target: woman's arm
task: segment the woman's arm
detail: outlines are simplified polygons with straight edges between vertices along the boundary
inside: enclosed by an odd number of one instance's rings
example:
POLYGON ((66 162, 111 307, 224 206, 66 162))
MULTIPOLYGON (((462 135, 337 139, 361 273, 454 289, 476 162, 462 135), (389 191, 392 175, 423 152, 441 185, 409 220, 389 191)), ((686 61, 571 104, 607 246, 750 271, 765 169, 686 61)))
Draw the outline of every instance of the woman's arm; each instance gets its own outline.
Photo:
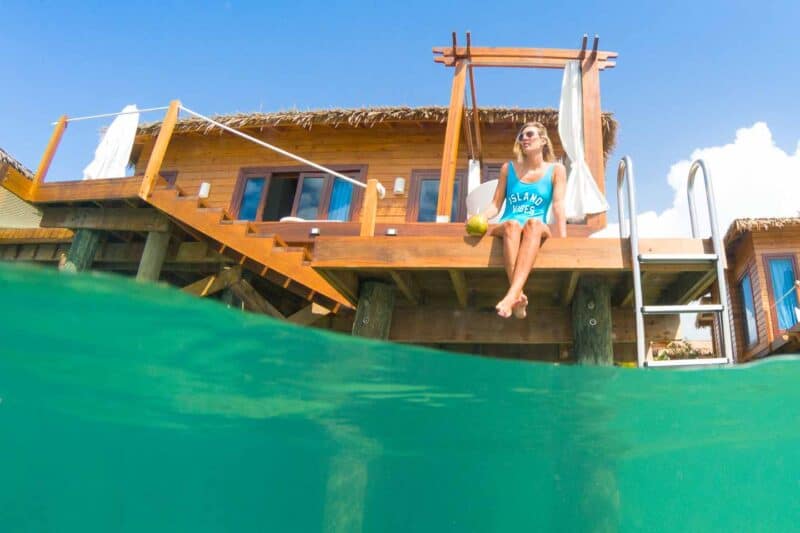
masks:
POLYGON ((495 217, 499 213, 505 198, 508 169, 508 163, 504 163, 501 168, 500 171, 497 185, 492 202, 490 204, 481 214, 488 219, 495 217))
POLYGON ((566 185, 566 171, 563 164, 557 163, 555 165, 553 179, 553 200, 552 202, 553 214, 558 236, 563 237, 567 236, 566 220, 564 200, 566 185))

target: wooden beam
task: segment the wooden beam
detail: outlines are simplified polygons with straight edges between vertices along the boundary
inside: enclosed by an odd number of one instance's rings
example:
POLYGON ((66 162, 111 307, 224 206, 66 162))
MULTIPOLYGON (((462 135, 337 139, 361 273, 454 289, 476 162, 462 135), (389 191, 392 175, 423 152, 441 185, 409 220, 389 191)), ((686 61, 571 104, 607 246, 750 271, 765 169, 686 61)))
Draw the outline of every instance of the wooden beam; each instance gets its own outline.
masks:
POLYGON ((233 284, 239 282, 241 278, 241 267, 237 265, 232 267, 225 268, 217 274, 206 277, 182 288, 181 291, 201 297, 209 296, 214 294, 229 287, 233 284))
POLYGON ((247 310, 263 313, 278 319, 285 319, 284 315, 261 295, 247 280, 241 279, 238 282, 231 284, 229 288, 237 297, 241 299, 247 310))
MULTIPOLYGON (((504 319, 497 316, 494 310, 485 311, 472 308, 464 309, 426 305, 418 307, 398 306, 393 315, 389 340, 412 343, 499 344, 572 344, 573 334, 570 309, 563 307, 537 307, 535 312, 530 312, 526 320, 504 319)), ((611 308, 612 335, 615 343, 634 343, 636 339, 636 328, 634 315, 630 308, 611 308)), ((649 340, 673 340, 677 337, 680 323, 679 316, 653 315, 645 318, 645 332, 649 340)))
POLYGON ((476 150, 478 159, 483 161, 482 142, 481 127, 479 111, 476 95, 475 81, 473 68, 469 65, 468 70, 470 86, 472 105, 472 118, 474 127, 476 144, 476 150))
POLYGON ((464 309, 467 305, 467 285, 464 272, 460 270, 451 270, 448 271, 459 305, 464 309))
MULTIPOLYGON (((605 164, 603 146, 602 121, 602 114, 600 94, 600 86, 598 62, 592 53, 581 63, 582 75, 582 98, 583 128, 585 159, 600 192, 605 194, 605 164)), ((606 217, 605 212, 589 216, 587 223, 598 229, 606 227, 606 217)))
POLYGON ((38 203, 86 202, 93 201, 136 199, 141 181, 142 175, 123 178, 119 178, 46 183, 41 184, 31 201, 38 203))
MULTIPOLYGON (((698 276, 696 272, 686 272, 671 284, 662 290, 657 303, 660 304, 680 305, 687 304, 701 297, 712 285, 716 279, 716 270, 712 269, 704 274, 698 276)), ((642 273, 643 277, 647 273, 642 273)))
MULTIPOLYGON (((539 68, 562 69, 565 67, 568 60, 564 59, 550 58, 524 58, 502 57, 473 57, 470 61, 471 66, 476 67, 517 68, 539 68)), ((435 62, 443 64, 445 66, 452 66, 459 61, 464 60, 451 57, 436 57, 435 62)), ((612 68, 617 64, 612 61, 599 61, 597 66, 598 70, 603 70, 607 68, 612 68)))
MULTIPOLYGON (((581 59, 581 49, 531 48, 509 47, 478 47, 470 46, 469 54, 466 47, 456 47, 455 51, 451 45, 446 47, 433 47, 433 54, 440 54, 444 57, 474 58, 489 57, 534 58, 548 58, 568 60, 574 60, 581 59)), ((618 53, 610 51, 597 51, 596 53, 598 60, 605 60, 618 57, 618 53)))
POLYGON ((600 277, 592 276, 584 276, 579 281, 573 301, 572 310, 573 351, 579 364, 603 366, 613 366, 612 318, 610 300, 611 293, 608 281, 600 277))
POLYGON ((573 298, 577 285, 580 276, 580 272, 574 271, 569 273, 567 277, 566 282, 561 292, 560 305, 565 307, 569 305, 573 298))
POLYGON ((159 281, 170 240, 170 232, 165 232, 151 231, 148 234, 137 272, 136 281, 159 281))
POLYGON ((403 272, 394 270, 390 270, 390 275, 400 291, 404 295, 407 300, 415 305, 419 305, 421 301, 421 290, 410 272, 403 272))
POLYGON ((295 324, 308 326, 314 323, 323 317, 328 315, 332 312, 330 310, 316 303, 312 303, 286 318, 288 321, 295 324))
POLYGON ((68 123, 68 116, 62 115, 57 122, 51 135, 50 139, 34 176, 31 188, 31 195, 35 196, 37 190, 44 181, 61 140, 68 123))
POLYGON ((364 193, 363 205, 361 214, 362 218, 360 232, 360 237, 372 237, 375 233, 375 227, 377 215, 378 193, 377 187, 378 183, 378 179, 368 179, 366 189, 364 193))
POLYGON ((0 245, 13 244, 61 243, 68 243, 72 241, 73 231, 65 229, 21 228, 5 228, 0 230, 0 245))
POLYGON ((456 66, 452 85, 443 152, 437 206, 437 222, 450 222, 451 216, 453 192, 458 156, 458 149, 464 105, 466 76, 467 72, 467 62, 462 60, 456 66))
POLYGON ((59 265, 59 270, 70 272, 81 272, 90 269, 98 250, 102 234, 100 231, 85 229, 78 229, 75 233, 64 262, 59 265))
POLYGON ((153 208, 87 208, 65 207, 45 207, 42 211, 41 227, 51 228, 90 229, 99 229, 113 231, 165 232, 170 229, 168 217, 153 208))
POLYGON ((362 283, 359 292, 359 298, 352 330, 352 335, 357 336, 378 339, 388 339, 391 325, 395 299, 393 286, 385 283, 374 281, 367 281, 362 283))
POLYGON ((180 100, 174 100, 170 102, 169 107, 162 122, 160 130, 152 150, 145 170, 145 174, 139 190, 139 196, 146 201, 150 195, 158 177, 159 177, 162 164, 176 123, 178 119, 180 104, 180 100))
MULTIPOLYGON (((414 270, 437 269, 504 269, 502 239, 490 237, 393 237, 377 236, 370 238, 348 237, 319 237, 315 244, 311 266, 325 275, 332 270, 343 271, 358 269, 414 270)), ((631 270, 629 245, 628 240, 576 238, 568 237, 547 239, 542 245, 534 267, 536 271, 541 269, 579 271, 604 270, 631 270)), ((640 253, 669 253, 712 253, 710 239, 641 239, 640 244, 640 253)), ((674 271, 686 270, 687 265, 671 265, 674 271)))

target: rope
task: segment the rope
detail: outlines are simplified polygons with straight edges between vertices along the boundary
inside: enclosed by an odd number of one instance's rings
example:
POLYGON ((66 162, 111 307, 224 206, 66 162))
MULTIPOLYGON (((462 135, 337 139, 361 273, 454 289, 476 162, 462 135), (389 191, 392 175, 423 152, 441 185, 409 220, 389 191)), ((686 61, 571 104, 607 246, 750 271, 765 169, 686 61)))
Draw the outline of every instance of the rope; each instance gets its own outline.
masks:
MULTIPOLYGON (((250 141, 256 144, 269 149, 294 160, 341 179, 362 188, 366 188, 366 184, 357 180, 337 172, 287 151, 258 139, 198 113, 191 110, 181 104, 180 109, 191 115, 206 121, 228 132, 250 141)), ((386 192, 384 187, 378 182, 378 193, 380 198, 384 198, 386 192)))
MULTIPOLYGON (((163 106, 161 107, 157 107, 141 109, 138 109, 134 111, 128 111, 95 115, 88 116, 84 116, 72 118, 67 118, 67 122, 73 122, 92 119, 109 117, 122 115, 126 114, 141 113, 153 111, 157 111, 164 110, 168 109, 168 106, 163 106)), ((55 125, 59 122, 52 122, 51 125, 55 125)))

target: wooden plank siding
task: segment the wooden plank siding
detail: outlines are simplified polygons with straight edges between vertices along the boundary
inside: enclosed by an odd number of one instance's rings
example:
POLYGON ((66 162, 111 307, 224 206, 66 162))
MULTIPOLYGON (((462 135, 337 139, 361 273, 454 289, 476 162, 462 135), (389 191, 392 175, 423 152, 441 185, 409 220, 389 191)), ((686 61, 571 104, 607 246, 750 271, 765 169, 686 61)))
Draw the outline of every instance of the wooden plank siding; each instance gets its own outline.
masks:
MULTIPOLYGON (((408 184, 413 170, 439 168, 442 158, 445 125, 434 123, 394 123, 377 125, 371 128, 337 128, 326 126, 314 126, 312 130, 296 128, 247 132, 251 135, 320 164, 342 168, 347 165, 367 167, 364 179, 375 178, 387 189, 387 196, 378 202, 377 224, 397 224, 405 222, 409 198, 408 184), (407 190, 399 196, 392 193, 395 177, 404 177, 407 190)), ((187 134, 174 136, 167 151, 162 169, 178 171, 176 184, 188 194, 196 194, 202 182, 210 182, 211 189, 207 204, 211 207, 230 208, 241 169, 256 167, 279 167, 291 171, 299 167, 296 162, 262 147, 227 134, 221 135, 213 132, 208 135, 187 134)), ((517 124, 483 124, 484 163, 501 163, 510 159, 517 124)), ((136 173, 142 173, 154 141, 149 139, 141 153, 136 173)), ((465 146, 460 146, 457 169, 466 169, 468 152, 465 146)), ((554 140, 554 148, 557 155, 564 154, 561 146, 554 140)), ((557 139, 555 132, 551 132, 553 139, 557 139)))

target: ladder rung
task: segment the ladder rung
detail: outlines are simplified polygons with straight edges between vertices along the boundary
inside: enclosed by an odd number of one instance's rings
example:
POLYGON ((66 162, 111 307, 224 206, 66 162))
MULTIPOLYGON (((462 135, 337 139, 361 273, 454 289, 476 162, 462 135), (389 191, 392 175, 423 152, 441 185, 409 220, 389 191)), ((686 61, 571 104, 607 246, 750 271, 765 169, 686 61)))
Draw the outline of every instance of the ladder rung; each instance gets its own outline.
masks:
POLYGON ((694 305, 651 305, 642 307, 642 314, 671 314, 694 313, 719 312, 723 311, 723 305, 719 304, 698 304, 694 305))
POLYGON ((639 254, 639 263, 662 264, 704 263, 712 263, 718 260, 717 254, 639 254))
POLYGON ((723 357, 718 357, 716 358, 681 359, 675 360, 665 360, 645 361, 645 366, 650 367, 683 367, 696 366, 721 365, 730 364, 730 359, 723 357))

